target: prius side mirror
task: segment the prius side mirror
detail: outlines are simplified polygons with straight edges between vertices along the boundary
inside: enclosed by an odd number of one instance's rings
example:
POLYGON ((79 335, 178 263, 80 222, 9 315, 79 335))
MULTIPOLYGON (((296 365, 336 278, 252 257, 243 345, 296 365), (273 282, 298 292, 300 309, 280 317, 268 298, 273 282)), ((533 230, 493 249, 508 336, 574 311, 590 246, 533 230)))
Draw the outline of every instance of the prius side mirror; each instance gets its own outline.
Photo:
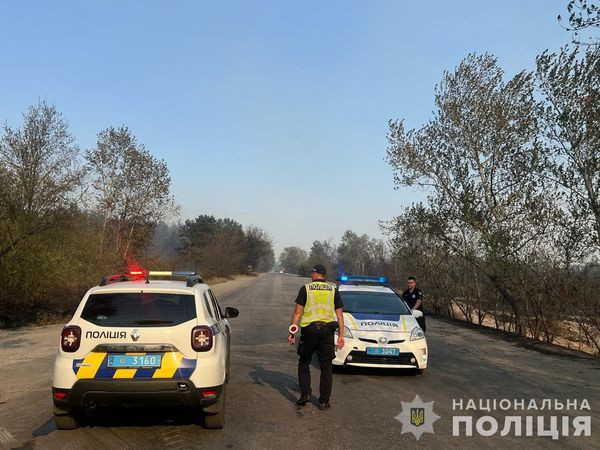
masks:
POLYGON ((416 318, 422 318, 423 316, 423 312, 419 310, 412 310, 412 315, 416 318))

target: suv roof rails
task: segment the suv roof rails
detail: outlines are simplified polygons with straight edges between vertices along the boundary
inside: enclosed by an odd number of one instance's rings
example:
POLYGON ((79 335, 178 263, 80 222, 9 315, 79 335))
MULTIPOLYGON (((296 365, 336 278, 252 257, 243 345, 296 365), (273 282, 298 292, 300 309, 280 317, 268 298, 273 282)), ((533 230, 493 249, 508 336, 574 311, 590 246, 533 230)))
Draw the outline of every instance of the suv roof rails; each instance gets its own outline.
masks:
POLYGON ((102 278, 99 284, 99 286, 103 286, 114 283, 128 281, 128 279, 127 275, 123 274, 116 274, 114 275, 109 275, 102 278))
POLYGON ((195 285, 203 282, 202 278, 199 275, 195 274, 197 275, 192 275, 187 277, 186 284, 187 287, 192 287, 195 285))

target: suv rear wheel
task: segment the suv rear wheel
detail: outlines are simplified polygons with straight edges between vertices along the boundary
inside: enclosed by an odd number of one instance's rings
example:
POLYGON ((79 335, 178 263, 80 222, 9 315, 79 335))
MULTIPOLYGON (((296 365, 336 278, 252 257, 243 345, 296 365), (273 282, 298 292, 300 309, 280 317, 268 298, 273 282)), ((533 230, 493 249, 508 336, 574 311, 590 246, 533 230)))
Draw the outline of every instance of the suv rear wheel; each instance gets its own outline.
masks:
POLYGON ((75 429, 79 427, 79 422, 76 416, 72 414, 60 414, 62 415, 55 414, 54 417, 56 426, 58 430, 71 430, 75 429))
POLYGON ((205 413, 204 419, 206 428, 211 429, 219 429, 224 427, 225 421, 225 383, 223 386, 223 390, 219 399, 215 405, 211 406, 211 410, 217 412, 213 413, 205 413))

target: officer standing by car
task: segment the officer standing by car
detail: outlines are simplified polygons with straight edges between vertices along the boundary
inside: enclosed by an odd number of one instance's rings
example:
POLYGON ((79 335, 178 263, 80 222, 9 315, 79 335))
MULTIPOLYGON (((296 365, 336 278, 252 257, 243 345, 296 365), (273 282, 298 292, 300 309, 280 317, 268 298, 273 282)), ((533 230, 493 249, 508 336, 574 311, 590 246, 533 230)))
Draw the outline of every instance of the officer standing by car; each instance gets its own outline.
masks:
POLYGON ((343 304, 337 288, 326 281, 326 268, 318 263, 311 271, 311 283, 302 286, 295 301, 296 305, 291 322, 288 341, 292 346, 295 342, 295 335, 293 331, 300 324, 300 339, 297 352, 299 356, 298 369, 298 376, 301 393, 296 405, 303 406, 311 400, 311 384, 310 365, 313 354, 316 350, 318 356, 320 368, 320 385, 319 410, 329 409, 333 381, 332 368, 332 361, 335 357, 334 336, 335 331, 339 328, 337 346, 341 349, 344 345, 344 339, 343 304))
MULTIPOLYGON (((417 282, 415 277, 410 276, 407 280, 407 289, 403 292, 402 297, 409 307, 413 310, 418 310, 423 312, 423 295, 421 291, 417 286, 417 282)), ((424 332, 426 331, 425 317, 416 318, 419 325, 424 332)))

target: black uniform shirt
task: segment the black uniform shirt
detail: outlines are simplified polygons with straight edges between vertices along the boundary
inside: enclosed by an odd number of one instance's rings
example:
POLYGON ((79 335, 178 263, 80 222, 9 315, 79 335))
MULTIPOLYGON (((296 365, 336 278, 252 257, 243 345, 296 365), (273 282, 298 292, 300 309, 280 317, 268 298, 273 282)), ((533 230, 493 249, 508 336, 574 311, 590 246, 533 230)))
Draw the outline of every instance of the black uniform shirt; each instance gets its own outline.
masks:
MULTIPOLYGON (((296 299, 295 303, 304 307, 306 306, 307 298, 307 294, 306 287, 304 284, 300 289, 296 299)), ((339 293, 339 289, 335 288, 334 301, 334 308, 336 309, 343 308, 343 303, 341 297, 339 293)))
POLYGON ((411 309, 415 306, 416 302, 420 299, 421 300, 421 304, 417 309, 421 311, 423 311, 422 300, 422 293, 419 288, 415 288, 411 293, 408 289, 403 292, 402 297, 407 304, 411 309))

